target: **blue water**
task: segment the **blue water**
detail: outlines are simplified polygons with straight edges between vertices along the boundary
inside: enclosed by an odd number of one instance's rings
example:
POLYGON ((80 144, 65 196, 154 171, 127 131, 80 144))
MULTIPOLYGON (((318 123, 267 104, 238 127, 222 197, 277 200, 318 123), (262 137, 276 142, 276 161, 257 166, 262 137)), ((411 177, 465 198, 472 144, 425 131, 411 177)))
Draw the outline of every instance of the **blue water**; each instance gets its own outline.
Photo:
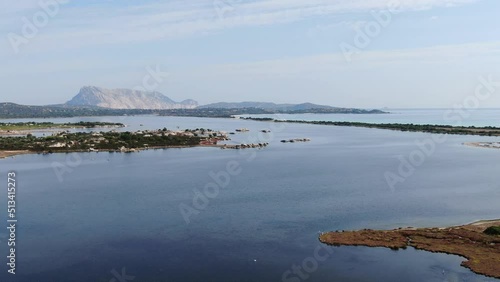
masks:
MULTIPOLYGON (((380 248, 322 246, 317 239, 319 231, 372 228, 382 229, 410 226, 422 227, 461 224, 477 220, 500 217, 500 175, 497 170, 500 151, 463 146, 463 142, 484 141, 499 141, 498 137, 450 136, 429 155, 404 182, 391 189, 384 178, 386 172, 396 172, 400 163, 398 156, 406 157, 419 148, 415 143, 430 138, 431 134, 398 132, 384 130, 296 124, 274 124, 241 120, 142 116, 58 119, 53 121, 97 120, 122 122, 128 125, 127 130, 146 128, 208 128, 230 131, 245 126, 250 132, 232 136, 235 142, 265 141, 271 143, 266 149, 237 151, 212 148, 171 149, 128 154, 92 153, 39 155, 26 155, 0 160, 1 182, 6 183, 6 171, 13 170, 18 173, 18 267, 16 276, 6 274, 6 228, 0 229, 1 281, 111 281, 114 277, 113 270, 135 277, 132 281, 413 281, 498 281, 475 274, 460 266, 461 257, 412 250, 396 251, 380 248), (209 174, 227 171, 228 164, 237 165, 239 173, 231 176, 227 185, 186 223, 179 209, 181 204, 193 206, 194 190, 202 191, 206 185, 215 182, 209 174), (307 264, 318 246, 326 257, 301 278, 297 275, 282 276, 293 265, 307 264), (306 137, 313 139, 307 143, 282 144, 281 139, 306 137), (271 128, 272 134, 258 134, 264 128, 271 128), (62 166, 67 169, 63 172, 53 169, 62 166)), ((5 200, 0 203, 0 211, 6 210, 5 200)))

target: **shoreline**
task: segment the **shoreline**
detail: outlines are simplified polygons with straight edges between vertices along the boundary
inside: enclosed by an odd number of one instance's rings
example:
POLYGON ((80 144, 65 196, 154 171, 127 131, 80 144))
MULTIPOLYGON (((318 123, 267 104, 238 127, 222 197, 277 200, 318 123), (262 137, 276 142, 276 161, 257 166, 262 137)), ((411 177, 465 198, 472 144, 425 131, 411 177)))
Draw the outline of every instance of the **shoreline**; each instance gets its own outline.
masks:
POLYGON ((95 150, 91 151, 87 150, 68 150, 52 151, 51 153, 44 151, 15 150, 7 150, 9 151, 0 150, 0 159, 3 159, 19 155, 36 154, 51 154, 74 153, 131 153, 150 150, 167 149, 178 149, 200 147, 217 148, 221 148, 225 145, 185 145, 181 146, 170 146, 160 147, 138 148, 133 148, 126 151, 112 150, 95 150))
POLYGON ((355 231, 339 231, 323 233, 319 237, 320 242, 333 246, 356 246, 389 248, 394 250, 405 249, 409 247, 434 253, 441 253, 460 256, 466 259, 460 265, 469 269, 474 273, 500 279, 500 240, 500 235, 487 235, 482 232, 491 226, 500 226, 500 219, 494 219, 492 220, 482 220, 463 225, 446 227, 416 228, 412 227, 401 228, 390 230, 376 230, 366 229, 355 231))
POLYGON ((246 149, 244 148, 261 149, 268 145, 260 147, 251 147, 251 145, 246 147, 242 147, 243 145, 214 144, 199 144, 197 145, 186 145, 158 146, 143 148, 129 148, 126 150, 118 150, 114 149, 110 150, 106 149, 82 150, 58 150, 50 152, 44 151, 15 150, 0 150, 0 160, 19 155, 48 154, 76 153, 137 153, 143 151, 153 150, 176 149, 199 148, 208 148, 231 149, 246 149))

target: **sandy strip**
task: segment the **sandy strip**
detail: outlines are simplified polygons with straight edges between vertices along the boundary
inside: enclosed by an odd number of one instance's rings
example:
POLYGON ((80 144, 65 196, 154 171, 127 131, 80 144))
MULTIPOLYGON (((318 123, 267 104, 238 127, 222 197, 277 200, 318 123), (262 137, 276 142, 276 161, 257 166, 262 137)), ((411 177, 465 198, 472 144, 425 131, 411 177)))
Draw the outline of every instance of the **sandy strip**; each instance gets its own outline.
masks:
POLYGON ((34 153, 26 150, 18 150, 16 151, 0 151, 0 159, 11 157, 17 155, 27 154, 34 153))

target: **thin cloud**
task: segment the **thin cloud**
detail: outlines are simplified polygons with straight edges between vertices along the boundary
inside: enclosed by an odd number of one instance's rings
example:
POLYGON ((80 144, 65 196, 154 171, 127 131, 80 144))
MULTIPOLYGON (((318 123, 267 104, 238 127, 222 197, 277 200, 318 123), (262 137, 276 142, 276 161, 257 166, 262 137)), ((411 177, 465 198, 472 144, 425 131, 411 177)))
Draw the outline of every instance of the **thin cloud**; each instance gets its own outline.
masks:
POLYGON ((500 42, 486 42, 482 43, 436 46, 426 48, 404 49, 362 52, 358 58, 350 63, 346 63, 345 59, 341 53, 334 53, 285 59, 233 64, 216 65, 207 67, 196 71, 202 76, 212 75, 221 77, 234 76, 261 76, 263 77, 304 74, 312 75, 329 71, 342 71, 347 67, 351 68, 368 69, 377 68, 394 64, 409 63, 439 63, 453 61, 457 61, 476 60, 481 57, 488 58, 497 59, 500 53, 500 42))
MULTIPOLYGON (((297 22, 309 18, 334 15, 345 13, 362 13, 372 10, 386 9, 391 1, 385 0, 311 0, 307 1, 299 0, 260 0, 256 1, 224 0, 218 5, 212 0, 176 1, 166 3, 154 2, 143 4, 134 3, 127 7, 115 1, 95 3, 84 6, 81 3, 77 6, 69 4, 61 8, 60 15, 51 21, 49 28, 40 34, 40 41, 35 49, 62 48, 77 48, 92 45, 119 44, 145 41, 166 40, 198 35, 203 35, 239 27, 262 26, 297 22)), ((400 0, 400 11, 424 10, 439 7, 453 7, 473 3, 480 0, 400 0)), ((26 14, 26 9, 33 10, 33 2, 26 7, 20 4, 12 7, 5 5, 3 12, 7 14, 10 8, 13 13, 1 20, 4 33, 15 32, 20 33, 22 22, 19 17, 26 14)))

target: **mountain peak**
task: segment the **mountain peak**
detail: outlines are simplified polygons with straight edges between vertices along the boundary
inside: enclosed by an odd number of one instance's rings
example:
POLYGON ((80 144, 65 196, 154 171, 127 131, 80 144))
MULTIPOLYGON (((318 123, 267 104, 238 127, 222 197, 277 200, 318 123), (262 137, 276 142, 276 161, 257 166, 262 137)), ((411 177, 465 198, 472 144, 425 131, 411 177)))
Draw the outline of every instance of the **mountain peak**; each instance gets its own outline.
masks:
POLYGON ((83 86, 75 97, 66 103, 66 105, 77 106, 96 106, 105 108, 120 109, 189 109, 196 108, 199 104, 193 100, 186 100, 182 102, 176 102, 159 92, 155 91, 144 91, 128 89, 108 89, 95 86, 83 86))

